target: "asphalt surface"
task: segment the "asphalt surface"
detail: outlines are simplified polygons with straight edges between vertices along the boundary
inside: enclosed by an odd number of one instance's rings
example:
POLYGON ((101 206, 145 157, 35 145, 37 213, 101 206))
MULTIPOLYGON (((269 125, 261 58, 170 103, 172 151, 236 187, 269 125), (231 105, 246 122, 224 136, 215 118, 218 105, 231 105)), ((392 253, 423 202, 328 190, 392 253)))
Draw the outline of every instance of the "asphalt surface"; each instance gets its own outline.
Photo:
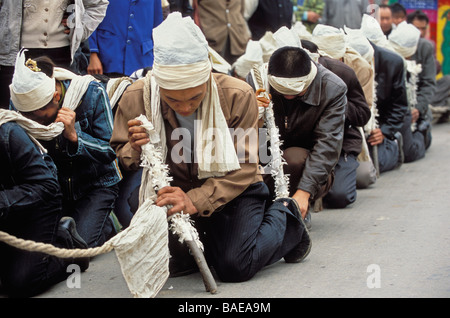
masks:
MULTIPOLYGON (((345 209, 333 210, 327 209, 312 215, 311 235, 313 244, 311 252, 307 259, 298 264, 287 264, 283 260, 265 268, 249 281, 240 283, 224 283, 217 279, 217 294, 206 292, 201 276, 197 273, 168 280, 156 298, 203 298, 204 301, 225 298, 242 299, 253 298, 450 298, 450 123, 433 125, 433 142, 424 159, 415 162, 402 165, 400 169, 383 173, 374 185, 367 189, 359 190, 357 201, 345 209)), ((71 289, 65 280, 37 297, 42 298, 132 298, 114 252, 95 257, 91 262, 89 269, 81 275, 79 284, 71 289)))

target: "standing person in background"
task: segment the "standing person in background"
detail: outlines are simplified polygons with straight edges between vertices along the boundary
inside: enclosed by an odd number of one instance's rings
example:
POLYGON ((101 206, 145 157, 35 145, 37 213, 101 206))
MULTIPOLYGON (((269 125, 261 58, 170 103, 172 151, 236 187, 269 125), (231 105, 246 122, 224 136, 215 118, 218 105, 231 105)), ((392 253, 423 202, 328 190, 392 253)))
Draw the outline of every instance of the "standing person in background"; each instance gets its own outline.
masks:
POLYGON ((381 29, 386 37, 387 36, 392 32, 393 27, 392 12, 390 6, 388 5, 383 4, 379 6, 379 22, 381 29))
POLYGON ((248 23, 252 36, 252 40, 260 40, 267 31, 274 33, 280 28, 285 26, 291 29, 293 17, 293 5, 291 0, 259 0, 259 4, 252 16, 249 18, 248 23))
POLYGON ((325 4, 322 19, 322 23, 328 25, 333 26, 337 28, 343 28, 344 25, 350 28, 356 29, 360 28, 363 14, 366 13, 369 4, 369 0, 324 0, 325 4))
POLYGON ((170 8, 170 12, 173 12, 177 11, 181 13, 183 17, 190 16, 192 19, 194 15, 193 7, 192 9, 191 1, 187 0, 167 0, 169 3, 170 8))
POLYGON ((208 42, 209 46, 223 57, 231 66, 245 51, 247 43, 250 38, 249 30, 244 16, 245 8, 244 0, 194 0, 194 21, 200 27, 208 42))
POLYGON ((170 12, 170 5, 168 1, 169 0, 161 0, 162 10, 163 15, 163 19, 165 19, 168 15, 170 12))
POLYGON ((406 21, 407 17, 407 13, 405 8, 404 7, 404 6, 397 2, 390 5, 390 6, 392 14, 392 23, 396 26, 398 26, 401 22, 406 21))
POLYGON ((49 56, 58 67, 70 68, 77 50, 82 42, 86 40, 97 27, 103 19, 108 5, 108 0, 76 0, 74 5, 70 5, 74 1, 64 0, 47 1, 43 0, 32 1, 2 0, 0 4, 1 17, 0 24, 0 108, 8 109, 10 95, 9 89, 14 71, 14 65, 17 54, 21 48, 27 48, 26 57, 31 58, 43 55, 49 56), (81 13, 81 20, 75 19, 81 13), (81 8, 85 8, 83 12, 78 12, 81 8))
MULTIPOLYGON (((431 97, 430 105, 437 106, 450 106, 450 75, 444 75, 436 81, 436 87, 435 94, 431 97)), ((407 15, 407 22, 414 25, 420 32, 420 37, 429 41, 433 46, 434 50, 436 50, 436 43, 429 38, 429 18, 422 10, 417 10, 407 15)), ((441 73, 441 65, 434 54, 435 59, 436 69, 436 74, 441 73)))
POLYGON ((294 13, 297 21, 301 21, 305 26, 310 33, 312 33, 314 28, 320 21, 324 8, 324 0, 309 0, 299 1, 293 0, 295 5, 296 3, 297 9, 294 13), (302 2, 302 4, 298 3, 302 2))
POLYGON ((162 8, 161 1, 147 0, 133 0, 131 1, 111 1, 109 5, 104 19, 95 32, 93 32, 89 39, 90 53, 91 51, 90 62, 88 68, 88 73, 92 75, 97 74, 104 74, 110 77, 116 77, 129 76, 136 70, 153 65, 153 48, 152 29, 158 25, 163 21, 162 8))

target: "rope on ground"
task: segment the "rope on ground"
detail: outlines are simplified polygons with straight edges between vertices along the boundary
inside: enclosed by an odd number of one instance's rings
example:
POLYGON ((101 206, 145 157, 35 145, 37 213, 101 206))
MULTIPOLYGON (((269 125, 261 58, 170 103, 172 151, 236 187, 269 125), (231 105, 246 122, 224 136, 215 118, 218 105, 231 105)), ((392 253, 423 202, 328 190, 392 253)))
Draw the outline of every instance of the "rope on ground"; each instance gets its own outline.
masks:
POLYGON ((102 246, 92 248, 84 249, 72 249, 58 248, 51 244, 22 239, 2 231, 0 231, 0 241, 5 243, 16 248, 32 252, 39 252, 61 258, 77 258, 92 257, 110 252, 113 248, 113 244, 109 241, 105 242, 102 246))

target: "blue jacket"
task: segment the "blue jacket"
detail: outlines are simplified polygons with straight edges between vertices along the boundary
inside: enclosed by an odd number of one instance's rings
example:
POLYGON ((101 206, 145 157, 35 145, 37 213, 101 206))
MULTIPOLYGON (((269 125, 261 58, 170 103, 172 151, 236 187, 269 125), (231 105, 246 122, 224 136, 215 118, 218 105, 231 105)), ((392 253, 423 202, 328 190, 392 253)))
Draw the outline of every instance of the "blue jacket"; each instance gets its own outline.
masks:
MULTIPOLYGON (((75 126, 78 136, 78 143, 76 147, 61 135, 49 142, 41 142, 55 162, 58 169, 59 180, 64 197, 75 200, 87 193, 93 187, 107 187, 118 183, 122 178, 115 152, 109 144, 113 128, 113 116, 106 90, 102 84, 93 81, 90 84, 79 105, 76 109, 76 121, 75 126)), ((71 81, 62 81, 63 85, 68 89, 71 81)))
POLYGON ((136 70, 153 65, 153 47, 152 30, 163 21, 161 1, 157 0, 110 0, 105 17, 96 30, 92 34, 89 39, 89 44, 91 52, 97 52, 102 63, 104 73, 119 73, 129 76, 136 70))
MULTIPOLYGON (((109 141, 111 137, 113 128, 113 116, 108 97, 104 86, 100 83, 93 81, 89 85, 79 105, 75 110, 76 118, 75 128, 78 136, 78 142, 76 146, 71 143, 61 134, 50 141, 40 141, 54 161, 58 170, 58 177, 64 198, 76 200, 95 187, 108 187, 118 183, 122 178, 115 152, 110 146, 109 141)), ((70 85, 70 80, 61 82, 67 90, 70 85)), ((12 101, 9 108, 14 109, 12 101)))
POLYGON ((57 177, 56 168, 50 157, 46 154, 41 153, 38 147, 31 140, 23 128, 14 122, 9 122, 0 126, 0 165, 3 169, 0 173, 0 220, 6 218, 10 215, 17 213, 46 211, 57 212, 61 211, 61 195, 60 188, 57 177))

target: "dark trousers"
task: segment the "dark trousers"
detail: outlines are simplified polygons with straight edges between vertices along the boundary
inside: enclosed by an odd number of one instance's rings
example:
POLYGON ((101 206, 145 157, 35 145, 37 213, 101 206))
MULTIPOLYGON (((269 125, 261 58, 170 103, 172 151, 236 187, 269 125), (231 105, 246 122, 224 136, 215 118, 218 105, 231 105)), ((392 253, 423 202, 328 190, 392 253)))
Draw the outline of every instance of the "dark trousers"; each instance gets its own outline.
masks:
POLYGON ((327 208, 336 208, 341 209, 356 201, 357 194, 356 187, 356 183, 357 169, 359 164, 354 155, 342 153, 335 168, 335 178, 332 186, 328 193, 324 196, 323 201, 327 208))
POLYGON ((195 220, 205 248, 205 253, 209 266, 211 264, 222 281, 233 282, 245 281, 253 277, 262 268, 279 260, 296 246, 300 241, 303 234, 304 228, 300 220, 300 215, 295 215, 279 201, 273 203, 266 209, 266 200, 269 200, 269 192, 267 186, 262 182, 249 186, 243 193, 229 203, 220 211, 216 211, 209 217, 200 217, 195 220))
POLYGON ((12 83, 12 79, 14 72, 14 67, 12 66, 8 66, 0 65, 0 108, 5 109, 9 109, 10 93, 9 85, 12 83))
MULTIPOLYGON (((66 272, 66 269, 69 264, 73 263, 73 259, 60 259, 40 253, 30 252, 14 248, 4 243, 0 243, 0 278, 2 286, 9 296, 14 297, 30 297, 40 293, 57 283, 67 278, 71 274, 66 272)), ((59 240, 56 234, 58 223, 61 217, 61 207, 50 207, 46 208, 41 206, 33 211, 29 210, 21 213, 14 213, 1 223, 0 229, 10 234, 23 239, 52 244, 59 247, 66 248, 73 248, 70 242, 59 240)))
POLYGON ((138 208, 139 200, 139 191, 141 183, 142 169, 136 171, 132 171, 122 170, 123 177, 119 184, 119 193, 115 203, 114 213, 122 226, 124 228, 128 227, 130 223, 132 218, 136 212, 138 208))
MULTIPOLYGON (((384 137, 383 143, 377 146, 378 154, 379 169, 380 173, 388 171, 395 169, 398 165, 399 161, 399 149, 396 140, 392 140, 384 137)), ((369 151, 371 152, 371 156, 373 159, 372 148, 369 144, 369 151)))
POLYGON ((403 137, 403 149, 406 163, 415 161, 424 157, 426 152, 424 135, 420 131, 416 131, 412 132, 411 127, 411 114, 409 111, 404 117, 403 125, 400 131, 403 137))
MULTIPOLYGON (((289 176, 289 196, 293 196, 297 190, 298 185, 302 176, 306 160, 310 152, 306 149, 298 147, 290 147, 285 149, 283 153, 283 157, 286 161, 287 164, 283 166, 284 173, 289 176)), ((314 198, 311 198, 311 200, 316 200, 322 197, 327 194, 331 187, 334 182, 334 172, 331 172, 325 184, 321 185, 319 189, 314 198)), ((266 174, 264 177, 264 181, 267 185, 271 194, 271 197, 274 197, 275 193, 274 188, 274 181, 270 174, 266 174)))
POLYGON ((115 201, 118 195, 118 184, 108 187, 102 187, 94 188, 81 198, 74 201, 63 201, 64 212, 67 216, 71 216, 75 221, 77 225, 77 230, 79 234, 88 245, 90 247, 100 246, 110 238, 114 231, 109 215, 113 209, 115 201))

